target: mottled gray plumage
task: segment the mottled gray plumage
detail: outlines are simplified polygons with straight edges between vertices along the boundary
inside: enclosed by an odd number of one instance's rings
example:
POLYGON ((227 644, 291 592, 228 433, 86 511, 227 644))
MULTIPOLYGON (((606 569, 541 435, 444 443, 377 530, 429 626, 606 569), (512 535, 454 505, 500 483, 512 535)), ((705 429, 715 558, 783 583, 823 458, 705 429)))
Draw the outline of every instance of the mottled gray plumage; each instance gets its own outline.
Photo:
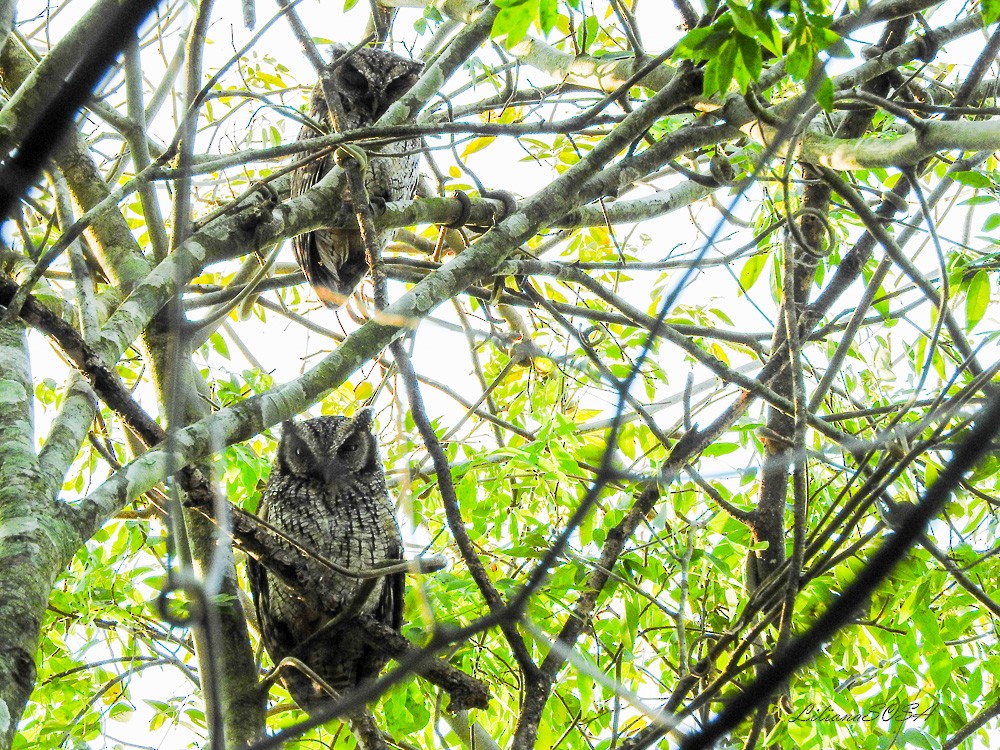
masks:
MULTIPOLYGON (((375 49, 361 49, 338 65, 338 60, 349 52, 346 48, 334 46, 332 59, 323 74, 339 94, 344 111, 343 131, 371 126, 415 83, 422 64, 395 54, 375 49)), ((365 248, 357 226, 348 219, 342 229, 321 228, 294 238, 293 244, 297 260, 321 300, 328 306, 339 307, 361 282, 367 268, 365 248)), ((414 196, 418 175, 420 139, 406 139, 369 147, 361 143, 370 158, 364 184, 371 199, 388 201, 407 200, 414 196)), ((333 155, 308 163, 292 174, 291 191, 293 197, 305 192, 323 177, 333 165, 333 155)), ((310 107, 310 117, 332 127, 321 83, 317 83, 312 92, 310 107)), ((391 230, 378 233, 376 241, 381 250, 393 234, 391 230)), ((303 126, 298 140, 319 136, 312 127, 303 126)))
MULTIPOLYGON (((402 540, 385 482, 370 410, 365 408, 352 418, 330 415, 302 422, 286 422, 272 471, 261 500, 260 516, 290 537, 341 567, 365 571, 379 564, 402 559, 402 540)), ((276 665, 288 655, 300 659, 334 689, 341 692, 378 675, 386 660, 366 646, 362 640, 345 628, 359 614, 372 615, 398 631, 402 622, 403 596, 403 573, 396 573, 373 581, 329 571, 321 584, 343 603, 336 611, 320 611, 254 560, 249 563, 249 579, 264 646, 276 665), (348 609, 351 616, 331 627, 322 627, 348 609), (366 586, 371 592, 361 601, 366 586)), ((290 667, 282 673, 283 682, 300 708, 309 712, 330 698, 321 687, 300 671, 290 667)))

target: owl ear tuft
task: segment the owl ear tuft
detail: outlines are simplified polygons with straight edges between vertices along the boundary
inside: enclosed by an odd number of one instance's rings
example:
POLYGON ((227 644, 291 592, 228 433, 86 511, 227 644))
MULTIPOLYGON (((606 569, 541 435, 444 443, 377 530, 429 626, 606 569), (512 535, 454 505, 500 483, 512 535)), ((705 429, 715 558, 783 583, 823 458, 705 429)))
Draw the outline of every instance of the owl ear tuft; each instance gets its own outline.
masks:
POLYGON ((289 419, 282 422, 281 429, 281 435, 280 442, 292 441, 293 442, 302 440, 301 435, 298 429, 299 425, 293 420, 289 419))
POLYGON ((374 409, 370 406, 365 406, 360 409, 352 418, 355 429, 359 427, 372 427, 374 420, 374 409))
POLYGON ((335 43, 330 46, 329 51, 331 62, 336 60, 339 57, 349 52, 350 48, 341 43, 335 43))

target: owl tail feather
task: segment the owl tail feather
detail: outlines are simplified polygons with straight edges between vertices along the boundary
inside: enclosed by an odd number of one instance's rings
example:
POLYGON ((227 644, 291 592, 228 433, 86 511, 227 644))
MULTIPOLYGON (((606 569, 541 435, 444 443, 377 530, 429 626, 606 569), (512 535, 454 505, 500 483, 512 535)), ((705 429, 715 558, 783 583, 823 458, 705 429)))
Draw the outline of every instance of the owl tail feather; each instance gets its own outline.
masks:
POLYGON ((335 290, 325 286, 313 286, 317 297, 325 306, 336 309, 342 307, 346 302, 348 297, 335 290))
MULTIPOLYGON (((297 705, 310 714, 340 698, 341 694, 327 683, 316 671, 296 657, 285 657, 261 684, 265 690, 281 675, 282 682, 292 695, 297 705)), ((374 716, 366 707, 362 706, 342 718, 349 724, 361 750, 389 750, 385 735, 376 724, 374 716)))

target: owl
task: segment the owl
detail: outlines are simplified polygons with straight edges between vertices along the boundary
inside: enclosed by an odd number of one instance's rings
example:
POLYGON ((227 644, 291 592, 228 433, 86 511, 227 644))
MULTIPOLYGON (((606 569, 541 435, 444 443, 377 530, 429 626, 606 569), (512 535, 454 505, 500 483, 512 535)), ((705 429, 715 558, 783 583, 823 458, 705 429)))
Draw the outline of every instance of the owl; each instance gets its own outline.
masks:
MULTIPOLYGON (((261 500, 260 517, 301 544, 336 564, 354 571, 369 570, 381 563, 402 560, 402 539, 387 489, 373 426, 371 409, 363 409, 353 417, 327 416, 300 422, 285 422, 272 470, 261 500)), ((344 604, 336 610, 320 609, 265 569, 258 561, 248 563, 249 582, 264 646, 276 665, 288 655, 300 659, 333 689, 342 692, 379 673, 386 661, 348 628, 354 616, 369 615, 397 630, 401 628, 404 590, 402 572, 372 580, 330 571, 325 574, 322 583, 329 593, 344 604), (329 624, 346 610, 351 614, 343 622, 329 624)), ((328 692, 300 670, 289 668, 282 671, 282 680, 298 706, 308 713, 330 699, 328 692)))
MULTIPOLYGON (((405 94, 417 81, 422 64, 398 55, 375 49, 361 49, 345 60, 340 59, 349 52, 345 47, 333 46, 331 61, 322 73, 340 95, 345 117, 341 127, 345 131, 373 125, 395 101, 405 94)), ((321 228, 294 238, 293 245, 297 261, 320 299, 328 306, 336 308, 343 304, 363 278, 367 269, 365 246, 356 223, 345 217, 342 228, 321 228)), ((416 137, 364 148, 370 159, 364 179, 368 195, 374 202, 406 200, 413 197, 417 182, 421 141, 416 137)), ((309 163, 292 174, 291 193, 293 197, 302 194, 322 178, 335 163, 331 155, 309 163)), ((310 113, 312 118, 333 128, 320 82, 316 84, 311 94, 310 113)), ((391 237, 392 229, 378 233, 375 241, 382 250, 391 237)), ((305 124, 298 135, 299 141, 317 136, 315 129, 305 124)))

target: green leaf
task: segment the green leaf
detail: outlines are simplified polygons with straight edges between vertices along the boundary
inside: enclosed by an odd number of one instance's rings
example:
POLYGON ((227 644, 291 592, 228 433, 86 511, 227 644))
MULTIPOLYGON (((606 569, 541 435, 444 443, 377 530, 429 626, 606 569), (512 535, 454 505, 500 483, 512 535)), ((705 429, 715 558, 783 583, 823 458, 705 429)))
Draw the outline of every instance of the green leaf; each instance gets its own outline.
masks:
POLYGON ((1000 18, 1000 0, 981 0, 980 6, 984 24, 984 27, 988 26, 996 21, 1000 18))
POLYGON ((577 38, 579 47, 582 53, 586 54, 591 43, 596 39, 599 28, 598 18, 593 15, 589 15, 583 24, 581 24, 577 31, 577 38))
MULTIPOLYGON (((762 70, 762 59, 761 46, 756 40, 744 35, 738 35, 737 39, 740 50, 740 55, 743 61, 745 69, 750 79, 754 81, 758 79, 762 70)), ((741 91, 746 92, 746 87, 741 85, 741 91)))
POLYGON ((345 0, 343 8, 344 12, 351 10, 358 2, 358 0, 345 0))
POLYGON ((737 444, 729 442, 715 442, 703 451, 704 456, 719 456, 731 453, 736 451, 740 448, 737 444))
POLYGON ((766 15, 757 15, 754 19, 760 31, 755 36, 768 51, 777 57, 783 56, 783 39, 781 31, 771 17, 766 15))
POLYGON ((678 43, 674 55, 693 60, 702 60, 708 57, 703 51, 709 44, 710 39, 718 34, 715 28, 708 27, 695 29, 687 33, 678 43))
POLYGON ((741 289, 741 294, 745 294, 755 283, 758 279, 767 262, 768 253, 759 253, 750 257, 745 263, 739 277, 741 289))
POLYGON ((225 359, 230 359, 230 356, 227 344, 223 336, 220 333, 216 332, 209 337, 209 342, 213 350, 225 359))
POLYGON ((739 32, 745 36, 750 37, 756 36, 758 29, 754 17, 747 9, 742 7, 735 3, 730 3, 727 7, 732 16, 732 21, 734 26, 739 32))
POLYGON ((814 27, 811 29, 815 44, 818 50, 827 50, 832 47, 838 47, 838 51, 843 51, 839 48, 842 47, 842 38, 835 32, 829 29, 820 27, 814 27))
POLYGON ((817 103, 827 112, 832 112, 834 103, 834 88, 832 80, 823 72, 822 79, 817 87, 815 95, 817 103))
POLYGON ((712 95, 716 93, 723 94, 728 90, 729 85, 733 78, 735 62, 738 50, 737 43, 731 38, 722 45, 718 55, 710 59, 706 66, 704 82, 706 95, 712 95))
POLYGON ((796 79, 802 81, 807 79, 811 71, 815 57, 814 48, 808 45, 797 43, 790 50, 786 60, 786 69, 791 76, 796 79))
POLYGON ((993 187, 993 182, 985 175, 976 171, 960 171, 952 174, 951 177, 958 183, 971 187, 988 189, 993 187))
POLYGON ((472 154, 486 148, 496 140, 496 136, 485 136, 483 137, 477 137, 468 143, 463 150, 462 155, 463 158, 467 157, 472 154))
POLYGON ((497 5, 501 7, 492 26, 491 36, 495 38, 505 37, 505 45, 509 48, 524 39, 531 24, 538 17, 539 7, 539 0, 497 0, 497 5))
POLYGON ((548 34, 554 27, 558 16, 558 5, 557 0, 540 0, 539 7, 539 26, 544 34, 548 34))
POLYGON ((991 286, 988 274, 985 270, 980 270, 973 276, 966 293, 966 302, 965 313, 967 330, 971 331, 983 317, 990 303, 991 291, 991 286))

